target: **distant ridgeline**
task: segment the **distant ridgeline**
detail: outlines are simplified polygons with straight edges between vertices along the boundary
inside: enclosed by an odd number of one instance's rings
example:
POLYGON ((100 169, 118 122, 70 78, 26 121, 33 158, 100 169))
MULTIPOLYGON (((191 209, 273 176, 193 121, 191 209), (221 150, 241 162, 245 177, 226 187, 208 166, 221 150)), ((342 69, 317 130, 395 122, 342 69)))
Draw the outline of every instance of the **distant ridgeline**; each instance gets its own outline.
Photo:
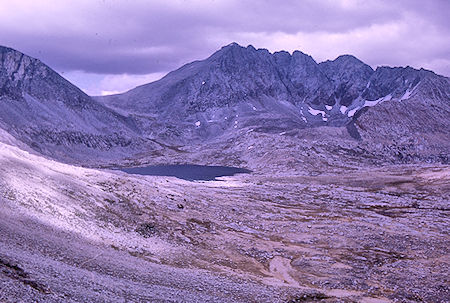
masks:
POLYGON ((322 126, 345 127, 353 138, 365 140, 392 140, 406 136, 418 144, 414 138, 424 138, 426 146, 440 144, 449 138, 450 94, 450 79, 423 69, 417 70, 410 67, 380 67, 375 70, 355 57, 348 55, 341 56, 332 61, 316 63, 312 57, 299 51, 290 54, 284 51, 272 53, 264 49, 256 49, 252 46, 243 47, 233 43, 219 50, 205 60, 192 62, 168 74, 160 80, 135 88, 123 94, 99 97, 90 97, 38 60, 6 47, 0 47, 0 127, 39 152, 61 160, 80 162, 90 159, 111 160, 130 157, 148 150, 164 152, 167 147, 206 143, 226 135, 231 137, 246 129, 267 133, 322 126))

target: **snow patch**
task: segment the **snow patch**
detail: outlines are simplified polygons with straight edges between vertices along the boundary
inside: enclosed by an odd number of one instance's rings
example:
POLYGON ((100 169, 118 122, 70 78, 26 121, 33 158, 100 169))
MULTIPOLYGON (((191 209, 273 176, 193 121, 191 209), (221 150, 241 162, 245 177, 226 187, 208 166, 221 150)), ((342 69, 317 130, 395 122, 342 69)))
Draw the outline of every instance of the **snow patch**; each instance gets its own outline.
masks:
POLYGON ((315 116, 321 114, 323 118, 324 116, 325 118, 326 113, 323 111, 314 109, 310 107, 308 107, 308 112, 315 116))
POLYGON ((254 105, 252 108, 255 112, 257 109, 254 105))
POLYGON ((376 100, 370 101, 365 101, 363 107, 372 107, 378 104, 379 103, 386 101, 388 101, 392 99, 392 95, 390 94, 376 100))
POLYGON ((196 123, 195 121, 195 126, 198 127, 202 124, 200 123, 202 122, 198 121, 196 123))
POLYGON ((328 111, 332 110, 333 106, 325 105, 325 107, 328 111))
POLYGON ((357 107, 353 109, 348 112, 347 116, 349 117, 353 117, 356 112, 361 108, 359 107, 357 107))
POLYGON ((348 108, 347 107, 342 105, 340 108, 340 112, 343 114, 345 114, 345 112, 346 112, 348 108))
POLYGON ((365 107, 372 107, 376 105, 381 102, 381 99, 383 98, 378 99, 373 101, 365 101, 364 106, 365 107))
POLYGON ((409 98, 410 98, 411 94, 412 94, 419 84, 416 85, 416 86, 411 89, 406 90, 404 94, 400 99, 400 101, 405 100, 409 98))
POLYGON ((406 90, 404 94, 400 99, 401 102, 401 100, 405 100, 407 99, 411 96, 412 92, 412 90, 411 92, 408 88, 408 90, 406 90))
POLYGON ((203 81, 202 84, 203 85, 207 82, 203 81))

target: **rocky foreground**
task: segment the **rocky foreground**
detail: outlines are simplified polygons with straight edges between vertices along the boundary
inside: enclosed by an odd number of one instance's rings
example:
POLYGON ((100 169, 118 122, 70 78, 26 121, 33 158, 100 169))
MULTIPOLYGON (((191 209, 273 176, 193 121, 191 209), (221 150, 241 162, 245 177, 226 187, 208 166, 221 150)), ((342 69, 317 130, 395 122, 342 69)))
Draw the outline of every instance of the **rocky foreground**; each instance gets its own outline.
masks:
POLYGON ((87 169, 59 163, 2 143, 0 150, 0 302, 305 302, 312 301, 335 302, 447 302, 449 295, 449 218, 450 166, 435 164, 384 165, 380 167, 364 165, 342 168, 341 172, 297 173, 290 171, 255 171, 251 174, 223 178, 219 181, 191 182, 169 177, 147 177, 127 175, 117 171, 87 169))

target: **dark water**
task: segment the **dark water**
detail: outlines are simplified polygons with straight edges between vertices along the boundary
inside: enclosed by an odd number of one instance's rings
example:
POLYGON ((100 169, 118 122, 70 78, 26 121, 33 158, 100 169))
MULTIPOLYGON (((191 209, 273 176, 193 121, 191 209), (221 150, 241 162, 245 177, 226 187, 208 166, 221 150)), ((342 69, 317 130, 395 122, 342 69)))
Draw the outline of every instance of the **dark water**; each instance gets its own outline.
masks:
POLYGON ((250 173, 251 171, 243 168, 219 166, 205 166, 184 164, 186 165, 159 165, 142 167, 126 168, 120 168, 120 170, 130 174, 148 175, 155 176, 173 176, 182 179, 192 181, 198 180, 207 181, 216 180, 217 177, 228 176, 232 176, 239 173, 250 173))

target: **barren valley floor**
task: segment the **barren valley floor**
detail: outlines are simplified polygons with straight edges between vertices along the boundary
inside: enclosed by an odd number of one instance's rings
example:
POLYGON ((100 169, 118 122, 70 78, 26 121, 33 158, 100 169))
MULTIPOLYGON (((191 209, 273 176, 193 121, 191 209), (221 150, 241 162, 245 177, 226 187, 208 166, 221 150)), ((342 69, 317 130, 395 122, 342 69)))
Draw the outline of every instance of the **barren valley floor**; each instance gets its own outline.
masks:
POLYGON ((449 299, 449 217, 450 167, 441 165, 404 165, 354 170, 315 176, 281 175, 257 172, 223 178, 219 181, 191 182, 172 177, 142 176, 130 175, 117 171, 80 168, 48 160, 2 143, 0 147, 0 302, 104 302, 304 302, 316 300, 327 302, 444 302, 449 299))

